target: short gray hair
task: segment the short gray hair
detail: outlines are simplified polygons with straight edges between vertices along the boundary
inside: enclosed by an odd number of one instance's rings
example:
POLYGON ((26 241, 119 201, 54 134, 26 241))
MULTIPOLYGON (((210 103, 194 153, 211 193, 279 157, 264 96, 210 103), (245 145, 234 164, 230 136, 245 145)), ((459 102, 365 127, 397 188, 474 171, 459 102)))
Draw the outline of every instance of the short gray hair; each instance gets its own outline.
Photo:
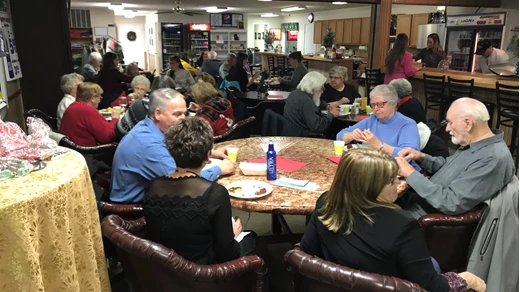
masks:
POLYGON ((154 91, 158 89, 164 88, 168 88, 175 89, 176 87, 175 81, 171 77, 166 74, 163 74, 155 78, 151 86, 151 90, 154 91))
POLYGON ((236 58, 236 54, 232 53, 229 53, 227 56, 227 61, 229 61, 231 59, 236 58))
POLYGON ((96 60, 101 63, 102 61, 102 57, 100 53, 96 52, 93 52, 89 55, 88 62, 91 62, 92 60, 96 60))
POLYGON ((400 99, 407 96, 411 96, 412 94, 412 86, 410 82, 406 79, 402 78, 398 79, 394 79, 388 84, 393 87, 396 91, 399 99, 400 99))
POLYGON ((208 59, 215 59, 217 58, 217 54, 216 52, 212 50, 213 51, 209 51, 208 54, 208 59))
POLYGON ((399 99, 396 91, 393 86, 383 84, 375 87, 374 88, 370 93, 370 97, 371 99, 377 95, 381 95, 387 102, 392 104, 397 105, 399 99))
POLYGON ((127 65, 125 71, 126 74, 128 75, 130 73, 130 69, 135 67, 136 68, 138 69, 138 67, 137 63, 131 63, 127 65))
POLYGON ((166 111, 167 102, 176 98, 182 98, 184 101, 184 96, 180 93, 170 88, 162 88, 152 92, 150 95, 149 102, 148 114, 153 116, 154 110, 158 108, 162 112, 166 111))
POLYGON ((490 118, 489 112, 484 104, 476 99, 470 98, 464 97, 466 98, 460 98, 455 100, 452 104, 452 106, 459 104, 457 117, 458 116, 461 118, 468 117, 472 118, 476 122, 487 122, 490 118))
POLYGON ((321 89, 326 82, 328 80, 321 73, 314 71, 315 72, 310 72, 305 75, 300 82, 296 88, 307 93, 307 94, 313 95, 316 91, 321 89))
POLYGON ((339 75, 343 80, 344 82, 348 81, 348 68, 347 68, 343 66, 334 66, 329 70, 328 74, 330 75, 335 73, 339 75))
POLYGON ((135 76, 132 80, 131 85, 132 88, 136 86, 138 84, 143 84, 146 88, 146 90, 149 90, 150 88, 150 83, 149 79, 141 75, 137 75, 139 76, 135 76))
POLYGON ((71 91, 73 87, 74 87, 77 80, 84 81, 84 77, 82 75, 75 73, 69 73, 71 74, 66 74, 61 77, 61 86, 60 84, 61 89, 64 94, 70 94, 71 91))

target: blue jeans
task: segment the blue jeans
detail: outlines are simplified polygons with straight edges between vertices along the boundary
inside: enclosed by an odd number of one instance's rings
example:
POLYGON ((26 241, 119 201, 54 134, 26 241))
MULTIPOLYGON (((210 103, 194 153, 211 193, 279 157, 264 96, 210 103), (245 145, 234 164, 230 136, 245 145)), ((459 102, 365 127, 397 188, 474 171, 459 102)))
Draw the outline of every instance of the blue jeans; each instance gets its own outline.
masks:
POLYGON ((437 271, 440 275, 441 271, 440 267, 437 261, 432 257, 431 258, 431 259, 433 266, 436 272, 437 271))

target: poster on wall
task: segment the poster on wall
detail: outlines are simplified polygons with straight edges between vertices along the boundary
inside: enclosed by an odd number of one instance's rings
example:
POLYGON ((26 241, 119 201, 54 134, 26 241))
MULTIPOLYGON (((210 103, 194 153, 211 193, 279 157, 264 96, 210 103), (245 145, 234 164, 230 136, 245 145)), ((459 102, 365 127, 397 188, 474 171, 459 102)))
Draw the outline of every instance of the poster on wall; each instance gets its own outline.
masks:
POLYGON ((241 14, 219 13, 221 14, 210 14, 210 26, 213 27, 238 27, 239 23, 244 21, 243 20, 243 14, 241 14))
POLYGON ((281 40, 281 28, 272 28, 268 30, 270 31, 269 32, 273 35, 273 39, 274 41, 278 41, 281 40))
POLYGON ((6 59, 4 63, 4 67, 7 81, 12 81, 23 77, 18 57, 12 23, 10 15, 8 12, 4 12, 4 10, 0 9, 0 24, 2 28, 4 34, 5 48, 7 54, 6 59))

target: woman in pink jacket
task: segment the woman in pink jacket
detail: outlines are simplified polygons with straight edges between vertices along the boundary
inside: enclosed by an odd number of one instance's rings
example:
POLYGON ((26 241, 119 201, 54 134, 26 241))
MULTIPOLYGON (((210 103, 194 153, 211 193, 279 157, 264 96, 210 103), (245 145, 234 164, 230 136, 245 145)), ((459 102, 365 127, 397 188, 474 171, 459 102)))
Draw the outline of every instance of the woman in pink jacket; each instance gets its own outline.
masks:
POLYGON ((397 36, 397 37, 393 47, 389 52, 386 59, 385 68, 386 72, 384 82, 386 84, 395 79, 405 78, 406 79, 412 76, 416 73, 418 69, 413 66, 413 58, 412 54, 406 51, 408 42, 408 38, 406 34, 402 33, 397 36))

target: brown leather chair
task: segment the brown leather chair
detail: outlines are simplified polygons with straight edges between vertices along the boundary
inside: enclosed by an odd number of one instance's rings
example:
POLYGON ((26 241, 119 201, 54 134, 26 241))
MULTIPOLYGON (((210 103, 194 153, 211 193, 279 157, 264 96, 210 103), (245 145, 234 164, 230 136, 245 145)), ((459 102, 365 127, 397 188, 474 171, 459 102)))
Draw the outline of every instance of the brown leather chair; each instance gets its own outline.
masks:
POLYGON ((302 292, 324 291, 331 292, 349 291, 354 292, 358 292, 369 291, 373 292, 384 291, 391 291, 395 292, 402 291, 413 292, 426 291, 416 284, 405 280, 357 270, 326 261, 320 258, 304 253, 297 244, 292 250, 290 250, 285 254, 284 259, 290 266, 295 273, 294 281, 295 291, 302 292))
POLYGON ((130 290, 134 292, 168 292, 218 291, 235 292, 252 291, 256 292, 267 291, 267 270, 262 259, 257 256, 247 256, 224 263, 211 265, 198 265, 183 258, 172 250, 154 242, 139 237, 133 234, 142 234, 146 226, 145 217, 132 221, 125 221, 115 214, 104 218, 102 225, 102 233, 116 245, 119 258, 126 275, 130 290))
POLYGON ((456 271, 461 272, 466 270, 467 263, 470 244, 472 237, 475 232, 483 210, 476 210, 464 214, 453 216, 441 214, 430 214, 423 216, 419 219, 419 223, 423 230, 430 255, 438 262, 443 272, 456 271))
POLYGON ((101 211, 102 217, 105 217, 114 214, 126 220, 135 220, 144 216, 143 207, 139 204, 122 204, 112 203, 101 201, 100 200, 99 205, 101 211))
POLYGON ((214 137, 214 143, 219 143, 221 142, 233 140, 245 138, 249 138, 251 133, 251 124, 257 119, 253 116, 241 121, 240 121, 234 125, 225 133, 214 137))
POLYGON ((38 109, 30 109, 29 111, 24 113, 25 120, 29 117, 39 118, 51 128, 51 130, 57 132, 57 119, 48 115, 42 111, 38 109))

